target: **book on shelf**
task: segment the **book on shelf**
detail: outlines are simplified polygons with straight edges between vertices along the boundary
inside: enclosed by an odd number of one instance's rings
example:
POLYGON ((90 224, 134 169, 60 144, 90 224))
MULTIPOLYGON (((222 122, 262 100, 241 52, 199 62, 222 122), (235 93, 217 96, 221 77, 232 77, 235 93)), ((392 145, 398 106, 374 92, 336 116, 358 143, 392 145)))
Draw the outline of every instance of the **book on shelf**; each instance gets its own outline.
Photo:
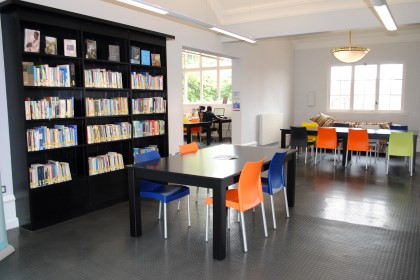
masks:
POLYGON ((150 66, 151 64, 151 60, 150 51, 148 50, 141 50, 141 64, 146 66, 150 66))
POLYGON ((96 41, 94 40, 86 39, 86 58, 91 59, 97 59, 97 48, 96 41))
POLYGON ((139 47, 131 46, 130 59, 131 64, 140 64, 140 49, 139 47))
POLYGON ((38 164, 40 163, 33 164, 29 167, 30 187, 31 189, 62 182, 69 181, 72 179, 69 163, 67 162, 61 162, 53 160, 48 160, 48 163, 44 164, 38 164))
POLYGON ((120 49, 118 45, 109 45, 109 55, 108 60, 110 61, 119 62, 120 60, 120 49))
POLYGON ((34 86, 34 63, 32 62, 28 62, 24 61, 22 62, 23 74, 23 80, 24 86, 34 86))
POLYGON ((124 169, 124 163, 122 154, 121 154, 114 152, 108 152, 107 154, 103 155, 99 155, 95 157, 88 157, 89 175, 90 176, 96 175, 113 171, 121 169, 124 169))
POLYGON ((152 61, 151 59, 152 66, 156 67, 160 67, 161 65, 160 55, 161 54, 153 53, 152 52, 151 57, 152 61))
POLYGON ((64 39, 64 55, 67 56, 73 57, 77 57, 77 53, 76 40, 72 39, 64 39))
POLYGON ((24 51, 26 52, 30 52, 39 53, 40 51, 40 31, 38 30, 29 29, 25 29, 24 40, 24 51))
POLYGON ((57 38, 55 37, 45 36, 45 52, 46 54, 57 55, 57 38))

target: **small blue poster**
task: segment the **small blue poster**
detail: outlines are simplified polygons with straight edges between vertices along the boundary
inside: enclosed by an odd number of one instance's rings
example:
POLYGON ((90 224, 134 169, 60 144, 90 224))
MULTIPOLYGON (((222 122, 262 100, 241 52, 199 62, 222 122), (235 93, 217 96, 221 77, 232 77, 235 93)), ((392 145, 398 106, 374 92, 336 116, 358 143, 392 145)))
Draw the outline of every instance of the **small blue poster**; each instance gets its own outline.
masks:
POLYGON ((150 66, 151 64, 151 54, 149 50, 141 50, 141 64, 143 65, 150 66))

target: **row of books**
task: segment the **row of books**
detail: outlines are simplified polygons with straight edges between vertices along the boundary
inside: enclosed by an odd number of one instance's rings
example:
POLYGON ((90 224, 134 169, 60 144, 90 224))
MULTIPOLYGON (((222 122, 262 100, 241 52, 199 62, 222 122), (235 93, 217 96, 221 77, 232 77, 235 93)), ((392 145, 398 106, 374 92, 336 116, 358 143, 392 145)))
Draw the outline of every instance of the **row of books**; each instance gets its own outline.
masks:
POLYGON ((131 75, 131 88, 134 89, 146 89, 159 90, 163 90, 163 75, 152 76, 147 72, 139 72, 141 73, 132 72, 131 75))
POLYGON ((131 129, 132 125, 128 122, 123 122, 115 124, 95 125, 91 125, 87 126, 87 144, 106 142, 120 140, 127 139, 131 138, 131 129))
POLYGON ((88 159, 89 173, 90 176, 109 172, 121 169, 124 169, 124 164, 122 155, 118 153, 114 152, 108 152, 107 154, 98 156, 96 157, 89 157, 88 159))
POLYGON ((102 99, 95 99, 86 97, 85 101, 86 109, 86 116, 104 116, 125 115, 129 115, 128 102, 128 97, 117 97, 109 99, 104 98, 102 99))
POLYGON ((49 128, 45 126, 36 127, 32 129, 27 129, 26 133, 27 139, 27 148, 29 152, 34 151, 44 150, 63 147, 74 146, 78 145, 77 132, 77 125, 71 125, 67 126, 61 125, 54 125, 54 128, 49 128))
POLYGON ((51 97, 47 97, 40 99, 36 100, 32 100, 29 98, 25 98, 25 114, 26 120, 48 119, 59 118, 74 118, 74 98, 61 99, 55 96, 51 97))
POLYGON ((29 168, 30 186, 31 189, 62 182, 66 181, 70 181, 72 179, 69 164, 68 162, 61 162, 52 160, 48 160, 48 163, 44 164, 31 164, 31 167, 29 168))
POLYGON ((32 62, 22 62, 23 70, 23 78, 24 86, 34 86, 57 87, 75 87, 75 64, 69 64, 53 66, 49 66, 48 64, 44 64, 36 65, 32 62))
POLYGON ((158 135, 165 134, 165 121, 163 120, 145 120, 141 121, 133 121, 133 137, 135 138, 149 136, 153 136, 158 135))
POLYGON ((84 74, 85 88, 123 88, 122 76, 122 72, 114 72, 110 70, 102 69, 84 69, 84 74))
POLYGON ((132 99, 132 106, 133 114, 141 114, 162 113, 166 113, 166 100, 162 97, 152 97, 148 98, 142 98, 132 99))

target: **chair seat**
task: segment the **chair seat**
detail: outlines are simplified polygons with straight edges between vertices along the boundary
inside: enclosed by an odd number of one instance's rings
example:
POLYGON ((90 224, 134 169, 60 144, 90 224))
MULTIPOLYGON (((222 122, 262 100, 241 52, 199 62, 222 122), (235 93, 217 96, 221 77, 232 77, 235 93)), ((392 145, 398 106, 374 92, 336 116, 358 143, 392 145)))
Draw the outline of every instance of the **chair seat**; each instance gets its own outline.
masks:
POLYGON ((274 186, 270 189, 272 189, 272 193, 270 193, 269 182, 268 183, 268 178, 262 177, 261 180, 262 184, 262 188, 263 192, 272 195, 270 194, 274 194, 280 191, 285 187, 283 186, 274 186))
POLYGON ((190 194, 190 190, 189 188, 185 186, 175 185, 159 185, 161 186, 149 191, 145 191, 141 190, 139 195, 143 198, 150 198, 162 201, 164 203, 168 203, 174 200, 176 200, 190 194))
POLYGON ((160 182, 145 180, 140 180, 141 191, 152 191, 156 189, 157 188, 162 186, 162 183, 160 182))

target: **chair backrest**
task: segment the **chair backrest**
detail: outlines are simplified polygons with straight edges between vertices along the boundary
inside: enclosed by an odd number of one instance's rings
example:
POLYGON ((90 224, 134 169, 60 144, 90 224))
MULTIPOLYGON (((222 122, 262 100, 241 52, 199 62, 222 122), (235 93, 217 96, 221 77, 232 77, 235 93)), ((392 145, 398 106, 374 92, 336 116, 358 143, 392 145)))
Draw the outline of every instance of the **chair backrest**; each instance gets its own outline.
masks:
POLYGON ((351 126, 347 123, 334 123, 333 127, 349 127, 351 126))
POLYGON ((302 122, 302 127, 313 128, 314 128, 318 127, 318 123, 314 122, 302 122))
POLYGON ((246 162, 243 168, 239 178, 238 187, 239 211, 242 212, 254 207, 263 201, 263 196, 261 178, 261 172, 264 159, 256 162, 246 162))
POLYGON ((198 151, 199 149, 197 142, 191 142, 191 143, 179 146, 181 156, 183 154, 192 153, 198 151))
POLYGON ((135 154, 134 155, 134 162, 137 163, 141 163, 154 160, 159 160, 161 157, 158 151, 150 151, 150 152, 135 154))
POLYGON ((295 147, 307 147, 308 143, 308 135, 306 127, 299 127, 291 126, 291 133, 290 146, 295 147))
POLYGON ((348 136, 347 146, 347 150, 356 151, 368 151, 369 149, 369 140, 368 133, 366 129, 349 129, 348 136))
POLYGON ((392 125, 391 123, 390 128, 392 130, 397 130, 404 131, 408 131, 408 126, 406 125, 392 125))
POLYGON ((334 149, 336 149, 338 145, 337 144, 337 136, 336 129, 333 127, 319 127, 318 129, 316 145, 317 148, 334 149))
POLYGON ((273 193, 273 189, 279 189, 286 186, 284 172, 284 161, 287 154, 287 152, 277 152, 273 157, 270 163, 270 165, 268 171, 268 186, 269 194, 272 195, 273 193))
POLYGON ((401 156, 413 156, 413 132, 391 132, 389 139, 388 150, 388 155, 401 156))

